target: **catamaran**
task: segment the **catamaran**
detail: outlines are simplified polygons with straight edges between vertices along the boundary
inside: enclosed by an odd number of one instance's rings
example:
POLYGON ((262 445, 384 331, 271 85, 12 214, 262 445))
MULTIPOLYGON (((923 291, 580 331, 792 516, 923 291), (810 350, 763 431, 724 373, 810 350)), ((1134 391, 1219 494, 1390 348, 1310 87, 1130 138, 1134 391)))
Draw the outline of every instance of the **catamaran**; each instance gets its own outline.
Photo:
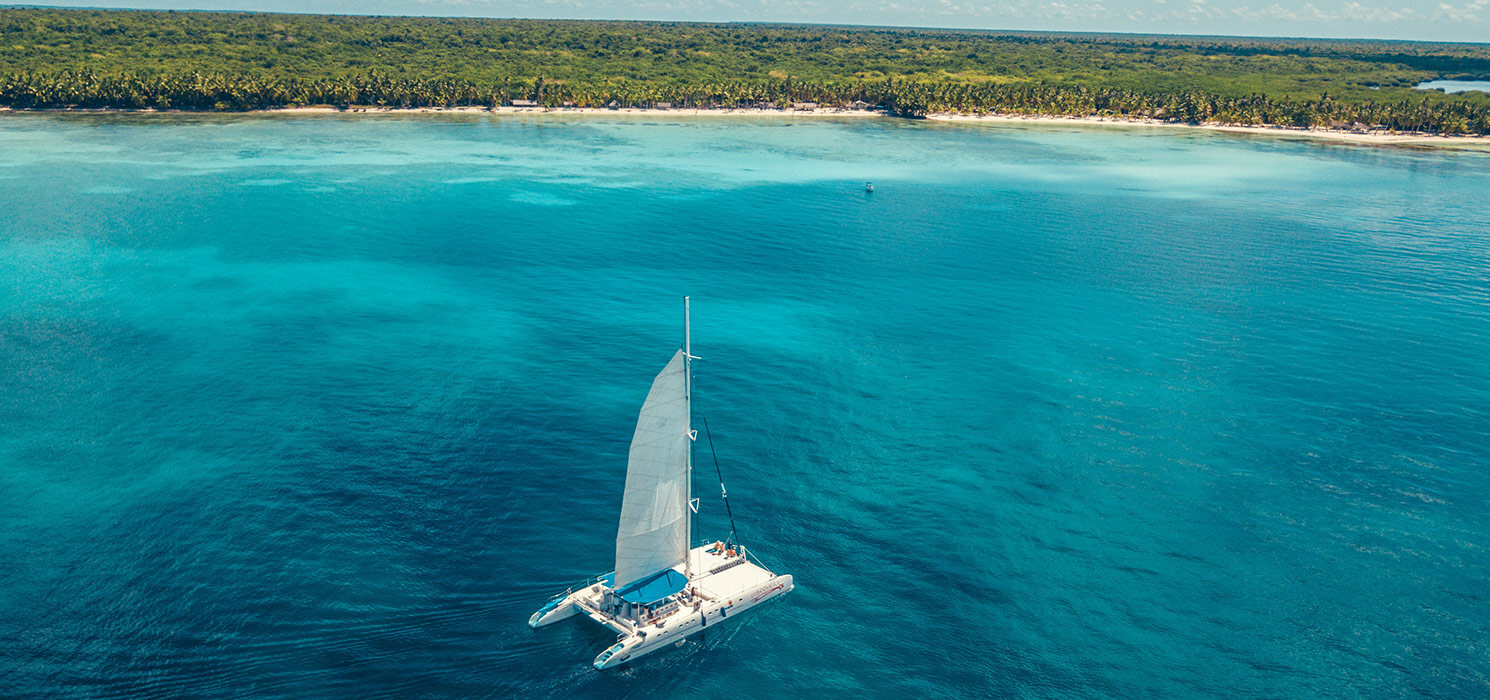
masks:
MULTIPOLYGON (((703 540, 691 548, 693 517, 700 501, 692 497, 693 444, 699 434, 692 428, 691 361, 689 299, 684 297, 684 342, 654 381, 642 407, 630 447, 627 474, 616 543, 614 571, 587 580, 553 598, 529 618, 532 629, 580 614, 618 633, 617 642, 597 656, 592 665, 597 669, 613 668, 723 622, 752 607, 792 591, 792 576, 774 574, 736 540, 732 512, 727 540, 703 540)), ((721 495, 729 512, 721 473, 721 495)))

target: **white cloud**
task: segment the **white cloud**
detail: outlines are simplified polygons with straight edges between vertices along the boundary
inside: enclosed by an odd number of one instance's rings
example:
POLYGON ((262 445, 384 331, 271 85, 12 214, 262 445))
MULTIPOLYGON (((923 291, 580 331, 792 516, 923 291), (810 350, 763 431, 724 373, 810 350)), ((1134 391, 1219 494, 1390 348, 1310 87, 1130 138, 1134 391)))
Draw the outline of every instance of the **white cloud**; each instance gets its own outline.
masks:
MULTIPOLYGON (((1231 9, 1229 14, 1234 18, 1251 22, 1269 20, 1304 23, 1338 21, 1385 24, 1403 21, 1419 16, 1415 10, 1409 7, 1367 6, 1356 0, 1350 0, 1339 5, 1322 8, 1311 3, 1305 3, 1300 6, 1287 6, 1277 3, 1261 8, 1253 8, 1247 5, 1240 5, 1231 9)), ((1489 0, 1472 0, 1471 5, 1484 6, 1489 0)))
POLYGON ((1409 19, 1415 14, 1411 8, 1403 8, 1395 9, 1384 7, 1366 7, 1357 2, 1347 2, 1342 9, 1341 16, 1346 19, 1363 22, 1395 22, 1409 19))
POLYGON ((1453 5, 1449 3, 1439 3, 1438 11, 1434 14, 1434 18, 1456 22, 1480 22, 1480 13, 1485 11, 1490 4, 1490 0, 1473 0, 1462 5, 1453 5))

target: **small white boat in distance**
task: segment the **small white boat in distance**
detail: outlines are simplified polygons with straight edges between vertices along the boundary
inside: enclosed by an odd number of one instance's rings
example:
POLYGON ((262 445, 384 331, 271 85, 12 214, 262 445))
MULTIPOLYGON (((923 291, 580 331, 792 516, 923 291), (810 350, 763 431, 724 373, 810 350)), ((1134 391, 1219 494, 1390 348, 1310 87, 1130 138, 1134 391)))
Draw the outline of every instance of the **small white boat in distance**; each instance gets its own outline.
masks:
POLYGON ((690 547, 693 517, 699 502, 691 496, 692 446, 698 435, 691 423, 691 354, 687 297, 685 301, 684 343, 654 381, 640 412, 632 442, 616 546, 615 571, 590 579, 555 597, 530 617, 529 626, 535 628, 581 614, 619 634, 617 641, 592 662, 596 670, 616 667, 731 618, 754 606, 792 591, 792 576, 774 574, 735 541, 732 516, 730 539, 690 547))

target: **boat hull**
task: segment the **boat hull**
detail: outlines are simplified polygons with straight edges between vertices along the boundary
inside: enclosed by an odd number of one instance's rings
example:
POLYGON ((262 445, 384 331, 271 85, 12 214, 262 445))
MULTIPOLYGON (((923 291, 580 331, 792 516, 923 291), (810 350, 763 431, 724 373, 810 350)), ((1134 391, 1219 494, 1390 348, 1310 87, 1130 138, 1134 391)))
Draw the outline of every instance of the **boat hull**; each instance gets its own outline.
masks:
POLYGON ((572 617, 580 612, 574 601, 575 594, 565 594, 555 598, 531 616, 528 622, 530 628, 537 628, 572 617))

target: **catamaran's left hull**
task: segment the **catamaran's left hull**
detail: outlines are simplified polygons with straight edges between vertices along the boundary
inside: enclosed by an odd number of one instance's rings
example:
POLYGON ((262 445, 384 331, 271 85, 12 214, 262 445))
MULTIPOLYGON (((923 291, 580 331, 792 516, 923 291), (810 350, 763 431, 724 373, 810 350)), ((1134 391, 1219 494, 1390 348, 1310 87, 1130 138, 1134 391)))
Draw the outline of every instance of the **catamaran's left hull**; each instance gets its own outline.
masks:
POLYGON ((574 600, 574 594, 566 594, 555 598, 531 616, 528 623, 531 628, 535 628, 563 620, 578 614, 579 609, 574 600))

